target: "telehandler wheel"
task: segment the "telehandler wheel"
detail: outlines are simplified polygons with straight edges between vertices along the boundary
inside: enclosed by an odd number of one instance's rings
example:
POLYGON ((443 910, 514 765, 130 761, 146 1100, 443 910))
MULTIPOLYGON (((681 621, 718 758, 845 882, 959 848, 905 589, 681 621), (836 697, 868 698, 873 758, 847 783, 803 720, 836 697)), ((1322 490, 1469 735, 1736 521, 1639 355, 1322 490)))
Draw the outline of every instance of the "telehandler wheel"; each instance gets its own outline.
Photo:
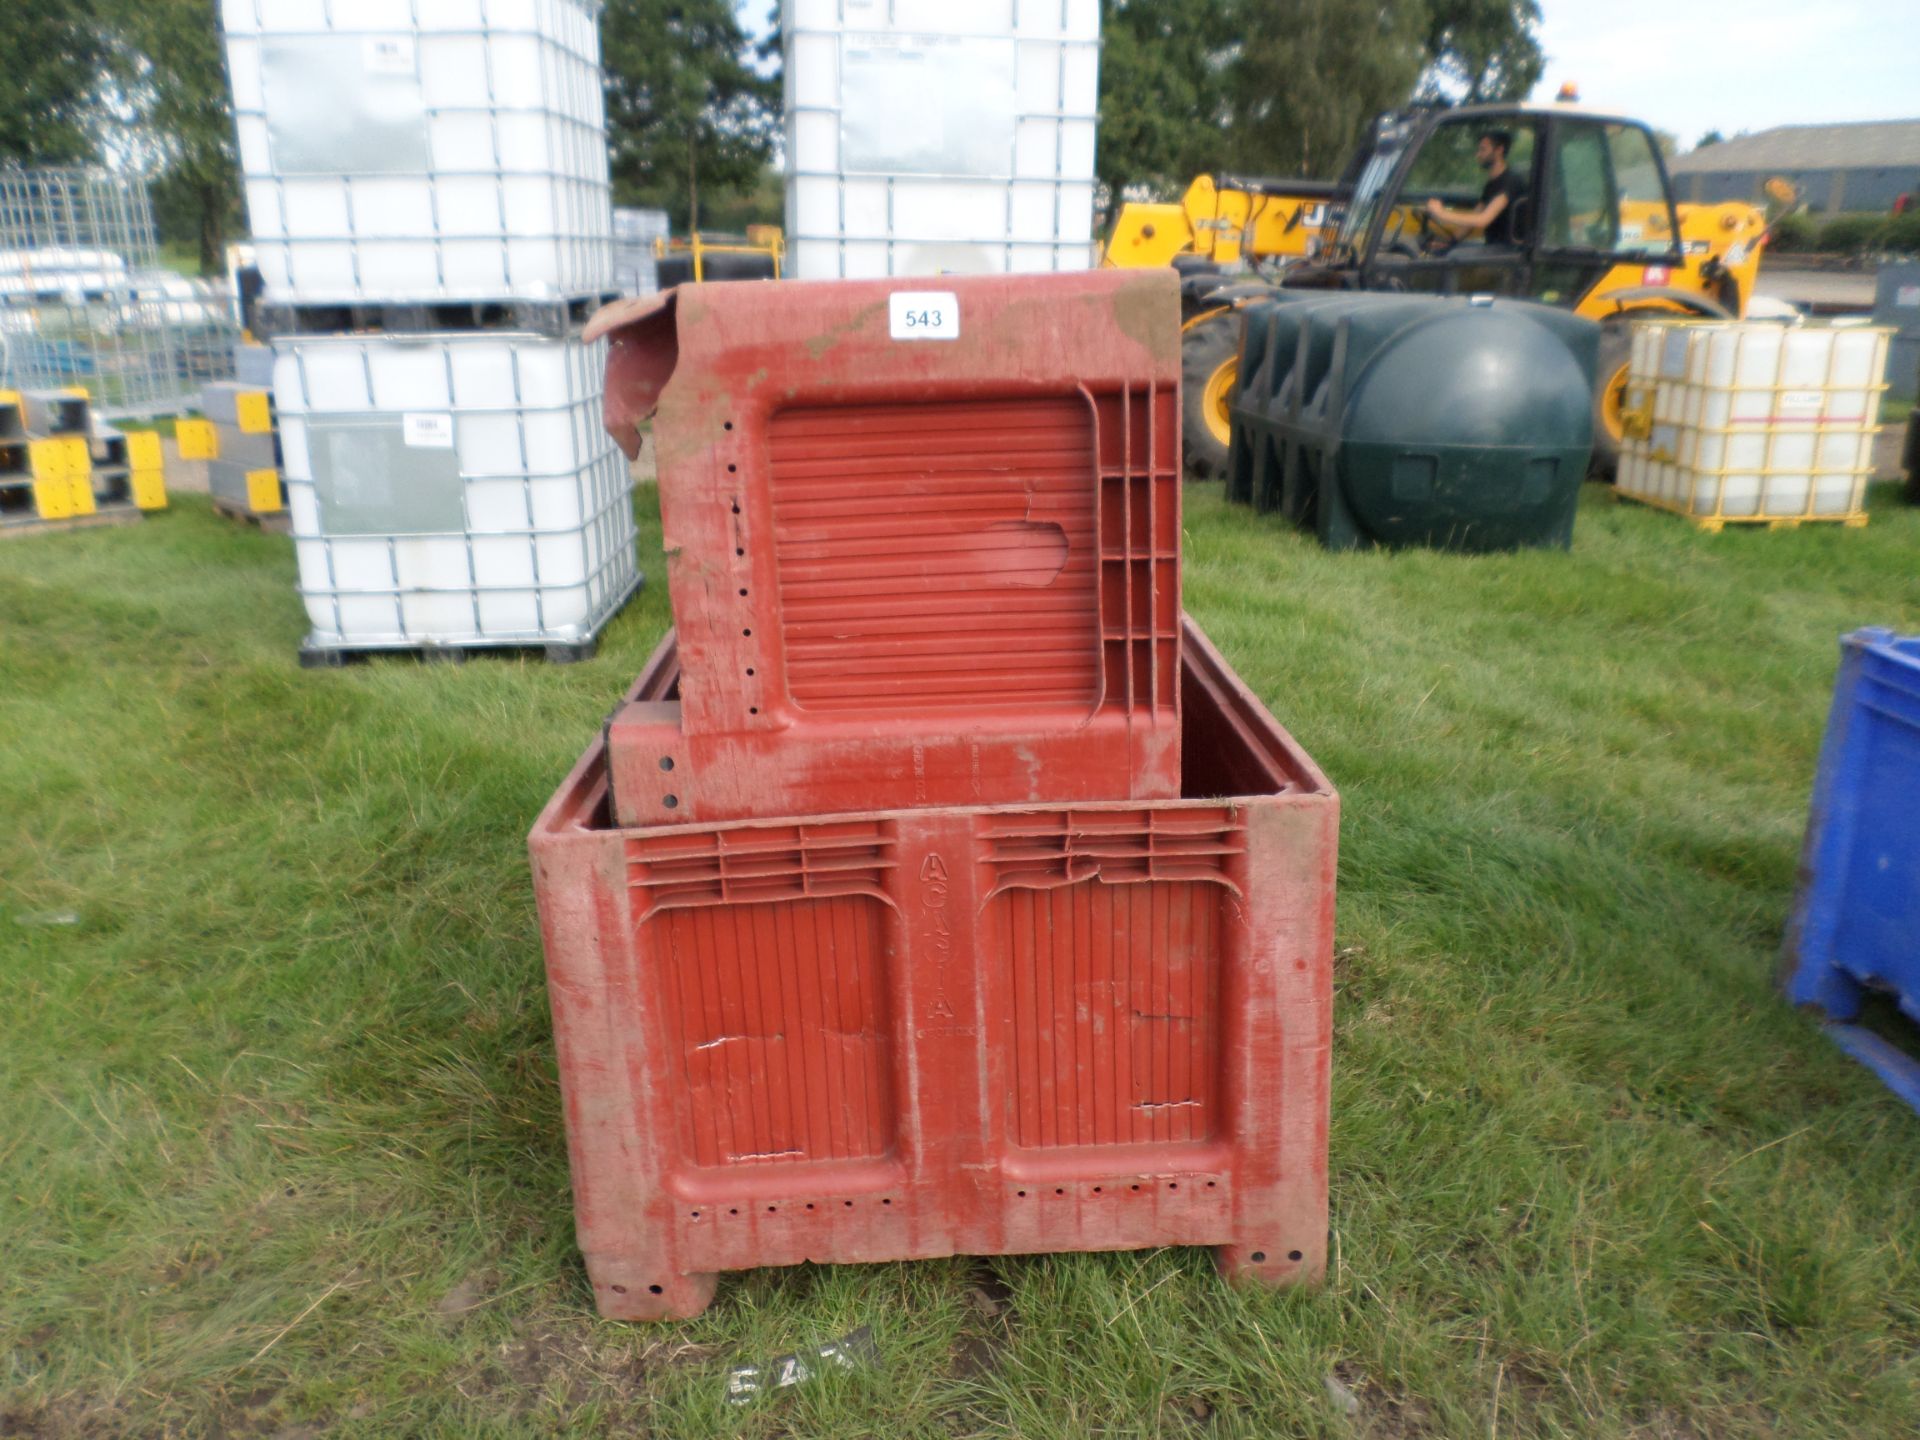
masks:
POLYGON ((1593 425, 1594 443, 1589 472, 1595 477, 1610 483, 1614 480, 1624 436, 1622 413, 1625 399, 1631 336, 1626 324, 1609 324, 1602 327, 1596 372, 1593 425))
POLYGON ((1230 435, 1228 408, 1236 383, 1240 329, 1239 317, 1229 309, 1189 328, 1182 334, 1182 370, 1184 458, 1187 474, 1198 479, 1216 479, 1226 475, 1230 435))

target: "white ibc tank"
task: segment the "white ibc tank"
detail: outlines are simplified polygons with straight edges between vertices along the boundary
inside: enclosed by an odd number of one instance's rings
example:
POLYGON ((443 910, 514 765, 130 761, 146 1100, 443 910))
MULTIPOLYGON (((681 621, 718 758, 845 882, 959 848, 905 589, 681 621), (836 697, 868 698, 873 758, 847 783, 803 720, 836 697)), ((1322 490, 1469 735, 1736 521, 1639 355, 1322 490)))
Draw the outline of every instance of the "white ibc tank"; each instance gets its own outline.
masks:
POLYGON ((572 643, 592 637, 638 584, 629 466, 601 427, 605 347, 526 334, 485 331, 440 335, 294 337, 275 341, 275 398, 302 595, 314 629, 308 645, 319 649, 572 643))
POLYGON ((1856 324, 1789 326, 1771 322, 1661 320, 1636 322, 1632 335, 1627 408, 1647 414, 1646 433, 1625 438, 1616 480, 1620 492, 1695 517, 1743 521, 1859 518, 1864 512, 1864 491, 1870 474, 1889 331, 1856 324))
POLYGON ((222 0, 240 158, 257 261, 272 299, 301 303, 334 304, 387 300, 543 298, 608 291, 613 286, 610 199, 597 23, 601 0, 222 0))
POLYGON ((1091 265, 1099 27, 1097 0, 783 0, 789 273, 804 278, 1075 270, 1091 265))

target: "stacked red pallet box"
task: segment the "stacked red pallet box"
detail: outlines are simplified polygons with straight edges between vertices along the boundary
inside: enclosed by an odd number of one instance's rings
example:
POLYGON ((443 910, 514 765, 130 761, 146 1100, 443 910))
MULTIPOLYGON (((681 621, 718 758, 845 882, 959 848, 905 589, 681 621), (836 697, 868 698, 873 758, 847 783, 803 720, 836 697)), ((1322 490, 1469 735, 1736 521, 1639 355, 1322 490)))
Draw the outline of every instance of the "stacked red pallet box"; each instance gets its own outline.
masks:
POLYGON ((1227 1272, 1279 1283, 1317 1276, 1324 1262, 1330 968, 1337 797, 1180 610, 1178 299, 1171 273, 1105 273, 686 288, 603 312, 593 331, 609 336, 607 427, 632 454, 651 417, 676 628, 539 820, 531 840, 568 1126, 579 1234, 602 1313, 634 1319, 690 1315, 706 1307, 719 1272, 768 1264, 1210 1244, 1227 1272))

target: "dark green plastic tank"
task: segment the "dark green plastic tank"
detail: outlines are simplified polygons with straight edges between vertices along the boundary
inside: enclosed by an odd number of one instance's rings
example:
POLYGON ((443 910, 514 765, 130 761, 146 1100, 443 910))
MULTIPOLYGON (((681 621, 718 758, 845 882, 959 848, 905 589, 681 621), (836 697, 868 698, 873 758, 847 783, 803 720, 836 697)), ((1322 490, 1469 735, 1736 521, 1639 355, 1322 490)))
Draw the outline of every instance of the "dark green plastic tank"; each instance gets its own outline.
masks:
POLYGON ((1519 301, 1474 298, 1305 292, 1250 307, 1245 311, 1239 383, 1231 404, 1233 426, 1228 485, 1230 497, 1314 529, 1330 548, 1418 545, 1476 551, 1570 544, 1574 514, 1592 443, 1592 391, 1600 327, 1561 310, 1519 301))

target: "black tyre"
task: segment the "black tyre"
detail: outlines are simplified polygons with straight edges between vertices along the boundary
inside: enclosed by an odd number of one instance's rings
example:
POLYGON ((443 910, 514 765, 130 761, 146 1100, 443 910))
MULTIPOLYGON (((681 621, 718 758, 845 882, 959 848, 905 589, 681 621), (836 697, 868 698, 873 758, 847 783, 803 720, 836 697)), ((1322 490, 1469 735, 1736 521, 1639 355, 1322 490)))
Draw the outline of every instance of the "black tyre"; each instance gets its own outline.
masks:
POLYGON ((1620 409, 1625 387, 1625 370, 1629 359, 1630 335, 1626 324, 1610 324, 1602 328, 1595 379, 1593 425, 1594 439, 1590 471, 1595 477, 1610 482, 1614 479, 1621 450, 1620 409))
POLYGON ((1237 313, 1229 310, 1203 321, 1182 333, 1183 441, 1185 468, 1190 477, 1214 480, 1226 476, 1230 433, 1226 410, 1236 379, 1241 326, 1237 313))

